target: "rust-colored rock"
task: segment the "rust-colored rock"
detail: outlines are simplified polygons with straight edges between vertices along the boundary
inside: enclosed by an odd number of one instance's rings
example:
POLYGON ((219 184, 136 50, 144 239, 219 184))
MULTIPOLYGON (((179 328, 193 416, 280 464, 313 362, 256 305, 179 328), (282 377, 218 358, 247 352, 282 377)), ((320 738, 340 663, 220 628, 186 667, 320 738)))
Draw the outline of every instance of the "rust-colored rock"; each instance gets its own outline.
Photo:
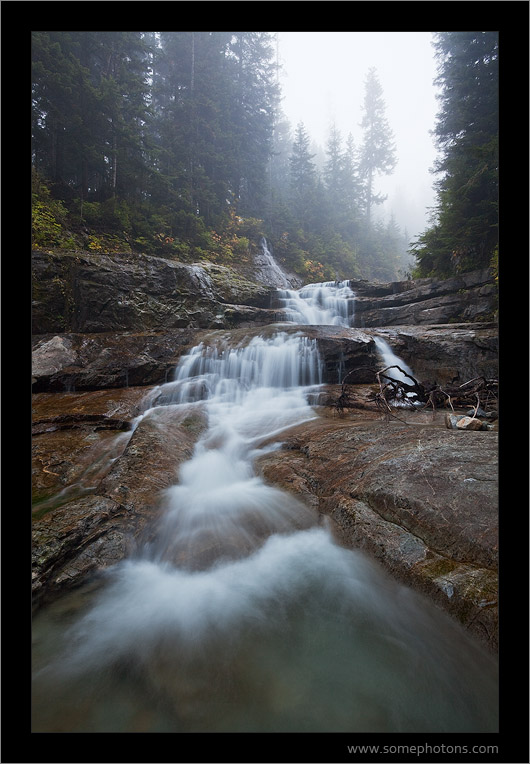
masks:
MULTIPOLYGON (((189 459, 196 441, 205 424, 204 416, 199 406, 156 408, 141 420, 137 427, 101 440, 95 430, 96 426, 93 421, 70 429, 43 432, 34 438, 34 489, 41 500, 35 504, 33 522, 33 587, 35 608, 64 590, 80 584, 90 575, 98 573, 132 553, 137 545, 145 543, 158 511, 161 492, 178 479, 178 464, 189 459)), ((108 392, 53 395, 42 394, 35 404, 35 411, 52 419, 50 409, 55 398, 58 408, 63 397, 63 411, 91 413, 117 408, 130 417, 139 407, 139 392, 130 390, 111 400, 108 392)))

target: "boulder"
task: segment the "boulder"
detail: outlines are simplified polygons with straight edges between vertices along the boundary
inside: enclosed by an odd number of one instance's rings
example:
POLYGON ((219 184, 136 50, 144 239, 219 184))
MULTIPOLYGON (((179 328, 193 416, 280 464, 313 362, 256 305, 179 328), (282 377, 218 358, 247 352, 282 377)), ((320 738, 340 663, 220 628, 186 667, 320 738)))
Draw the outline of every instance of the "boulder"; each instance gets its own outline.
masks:
POLYGON ((483 429, 483 423, 479 420, 475 418, 467 416, 461 416, 456 423, 456 429, 474 431, 478 431, 483 429))
POLYGON ((33 392, 56 391, 75 391, 157 384, 167 380, 181 357, 194 343, 198 332, 188 329, 175 329, 161 333, 156 332, 96 333, 69 333, 55 336, 45 335, 34 335, 33 340, 32 364, 33 392))

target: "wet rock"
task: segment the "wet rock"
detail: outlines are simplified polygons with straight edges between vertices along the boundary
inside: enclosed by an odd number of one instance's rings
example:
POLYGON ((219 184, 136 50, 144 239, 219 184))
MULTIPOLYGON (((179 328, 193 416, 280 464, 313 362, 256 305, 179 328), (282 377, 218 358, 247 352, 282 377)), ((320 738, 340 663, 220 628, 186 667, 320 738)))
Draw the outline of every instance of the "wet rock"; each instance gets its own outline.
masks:
POLYGON ((490 268, 467 273, 443 280, 430 278, 385 284, 373 285, 366 282, 350 282, 357 295, 355 311, 356 326, 366 327, 425 324, 437 324, 455 321, 473 322, 492 319, 497 306, 497 289, 490 268))
POLYGON ((493 416, 494 412, 487 412, 482 409, 483 408, 478 407, 476 411, 473 409, 466 411, 466 416, 471 417, 478 416, 476 417, 485 418, 489 418, 493 416))
POLYGON ((93 496, 83 498, 50 512, 33 524, 32 537, 32 572, 33 606, 37 607, 56 590, 63 590, 84 580, 90 572, 101 569, 125 556, 132 546, 123 531, 115 533, 126 513, 119 504, 106 497, 93 496), (103 541, 104 537, 113 539, 112 550, 106 549, 103 541), (98 552, 93 554, 88 554, 88 550, 95 545, 98 552))
POLYGON ((482 430, 483 424, 480 420, 467 416, 463 416, 457 420, 456 425, 456 429, 463 430, 468 430, 477 431, 482 430))
MULTIPOLYGON (((124 433, 97 445, 84 443, 87 433, 78 428, 68 431, 69 441, 60 446, 57 440, 58 432, 39 435, 34 439, 38 445, 34 458, 36 476, 56 471, 52 483, 45 484, 42 478, 36 477, 38 489, 46 492, 47 500, 36 503, 33 518, 33 577, 34 608, 57 596, 61 592, 85 581, 89 575, 95 575, 129 555, 140 544, 147 543, 156 523, 163 490, 178 480, 179 465, 191 457, 194 445, 205 424, 205 419, 200 406, 160 407, 141 420, 134 432, 124 433), (98 459, 105 462, 104 469, 97 471, 98 459), (89 469, 89 475, 83 474, 83 469, 89 469), (63 486, 58 494, 54 492, 59 486, 63 486)), ((91 395, 95 395, 94 408, 101 410, 103 400, 100 392, 83 394, 82 408, 87 411, 91 395)), ((49 397, 42 404, 51 406, 49 397)), ((75 407, 70 394, 70 408, 75 407)))
POLYGON ((462 418, 462 415, 457 415, 453 413, 447 413, 445 416, 445 424, 448 429, 456 429, 457 422, 462 418))
POLYGON ((252 275, 259 283, 270 285, 277 288, 286 289, 295 289, 300 288, 303 284, 301 277, 295 274, 286 272, 278 266, 268 249, 262 245, 254 254, 253 258, 252 275))
POLYGON ((472 416, 451 414, 447 412, 445 419, 445 424, 448 429, 466 430, 473 431, 479 431, 494 430, 493 425, 485 422, 472 416))
POLYGON ((263 456, 258 464, 266 479, 301 495, 333 520, 337 535, 345 544, 366 549, 400 579, 427 594, 494 649, 497 644, 497 551, 498 504, 496 466, 497 460, 497 433, 472 433, 463 440, 457 431, 447 431, 444 427, 377 421, 366 423, 358 413, 346 421, 317 420, 294 428, 284 437, 282 449, 263 456))
POLYGON ((229 319, 224 320, 226 306, 247 306, 247 320, 269 321, 263 311, 269 307, 272 288, 250 281, 229 267, 210 264, 185 264, 161 258, 136 254, 95 254, 86 252, 46 251, 35 250, 32 254, 32 269, 33 283, 32 306, 33 332, 37 334, 71 332, 161 331, 181 327, 208 327, 220 322, 229 327, 229 319))
POLYGON ((54 337, 37 335, 33 336, 33 392, 94 390, 100 388, 124 388, 162 383, 166 381, 176 366, 180 357, 195 343, 197 332, 189 329, 175 329, 164 333, 152 332, 103 333, 87 334, 72 333, 54 337), (68 355, 53 352, 51 360, 47 360, 50 347, 56 347, 59 340, 68 350, 68 355))
POLYGON ((37 393, 32 396, 32 491, 33 499, 39 512, 95 488, 111 466, 112 462, 122 452, 128 438, 132 419, 140 413, 142 401, 148 392, 147 388, 124 388, 119 389, 77 393, 37 393), (66 490, 66 494, 56 495, 66 490))
POLYGON ((77 355, 73 348, 71 339, 65 336, 55 336, 49 339, 45 339, 35 347, 32 356, 32 373, 34 381, 40 377, 49 377, 56 373, 60 370, 66 368, 75 363, 77 359, 77 355))
POLYGON ((404 326, 376 329, 365 329, 365 334, 382 336, 396 353, 411 367, 416 378, 421 381, 430 380, 439 384, 461 384, 481 376, 490 379, 498 379, 498 328, 494 325, 474 324, 460 324, 424 326, 404 326))
MULTIPOLYGON (((323 360, 325 381, 338 382, 354 367, 377 367, 378 362, 373 338, 360 330, 334 326, 317 327, 286 324, 271 324, 266 327, 256 326, 244 321, 244 309, 234 312, 233 321, 239 327, 228 332, 224 329, 212 330, 175 329, 167 332, 132 332, 122 333, 68 334, 55 337, 36 335, 33 339, 33 392, 96 390, 94 389, 160 384, 169 380, 181 356, 201 341, 206 343, 223 342, 228 346, 247 342, 257 335, 269 336, 278 332, 301 333, 316 340, 323 360), (51 360, 46 360, 50 346, 52 354, 51 360)), ((374 374, 364 369, 355 377, 358 382, 372 382, 374 374)))

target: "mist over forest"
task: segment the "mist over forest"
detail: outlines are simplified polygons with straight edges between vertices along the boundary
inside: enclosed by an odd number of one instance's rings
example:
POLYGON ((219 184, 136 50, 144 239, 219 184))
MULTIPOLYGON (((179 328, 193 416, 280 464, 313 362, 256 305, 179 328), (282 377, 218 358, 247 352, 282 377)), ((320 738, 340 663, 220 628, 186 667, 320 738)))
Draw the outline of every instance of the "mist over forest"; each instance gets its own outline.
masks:
POLYGON ((494 32, 455 32, 431 33, 438 74, 432 84, 440 106, 431 136, 438 152, 432 175, 435 199, 427 227, 419 233, 408 231, 399 218, 407 216, 407 187, 400 186, 390 195, 382 190, 399 165, 400 155, 377 66, 356 73, 355 88, 346 95, 362 115, 355 133, 339 128, 316 88, 312 99, 324 113, 329 128, 324 141, 301 120, 293 124, 284 111, 283 69, 277 32, 32 32, 32 146, 33 246, 149 254, 187 262, 243 263, 264 236, 280 264, 308 281, 348 278, 388 281, 421 276, 441 276, 497 264, 498 113, 498 34, 494 32))

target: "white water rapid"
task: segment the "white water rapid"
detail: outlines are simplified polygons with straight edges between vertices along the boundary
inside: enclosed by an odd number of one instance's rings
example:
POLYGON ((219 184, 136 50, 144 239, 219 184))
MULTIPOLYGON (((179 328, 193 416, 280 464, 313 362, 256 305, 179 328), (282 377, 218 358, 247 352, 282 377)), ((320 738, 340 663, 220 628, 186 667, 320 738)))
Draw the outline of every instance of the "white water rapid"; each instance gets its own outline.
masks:
POLYGON ((338 281, 305 285, 301 290, 286 289, 277 291, 277 298, 279 306, 285 314, 287 321, 303 325, 330 325, 351 326, 354 318, 354 301, 355 295, 347 281, 338 281))
MULTIPOLYGON (((253 467, 257 456, 280 445, 283 429, 316 417, 307 396, 321 381, 321 364, 316 344, 301 334, 279 331, 275 334, 257 337, 234 348, 227 342, 197 346, 179 362, 173 380, 151 392, 137 426, 163 406, 186 407, 205 413, 208 421, 190 460, 181 466, 178 482, 163 493, 163 512, 153 540, 108 572, 104 586, 84 589, 65 596, 34 618, 34 732, 465 732, 496 731, 496 663, 470 640, 463 630, 423 598, 395 582, 361 552, 340 547, 315 512, 290 494, 266 483, 253 467)), ((289 297, 295 322, 347 324, 351 316, 352 296, 346 284, 312 285, 289 297)))
POLYGON ((408 384, 412 384, 412 380, 407 375, 413 376, 412 370, 400 357, 396 355, 388 343, 381 337, 374 335, 374 341, 376 345, 378 353, 380 356, 384 367, 395 366, 399 366, 400 368, 393 368, 388 370, 387 375, 393 379, 404 382, 408 384), (404 372, 400 371, 401 368, 404 372))

